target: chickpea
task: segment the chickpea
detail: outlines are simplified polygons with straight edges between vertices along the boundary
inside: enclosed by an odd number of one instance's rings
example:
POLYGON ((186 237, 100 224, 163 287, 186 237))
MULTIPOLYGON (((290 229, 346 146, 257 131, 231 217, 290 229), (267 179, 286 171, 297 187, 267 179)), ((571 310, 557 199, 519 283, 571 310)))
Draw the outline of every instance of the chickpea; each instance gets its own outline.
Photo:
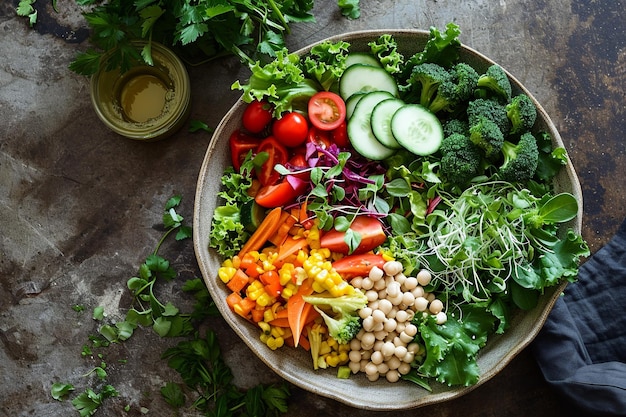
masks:
POLYGON ((418 283, 417 278, 413 277, 407 277, 404 283, 404 287, 407 291, 411 291, 417 287, 418 285, 418 283))
POLYGON ((386 274, 390 276, 394 276, 399 273, 403 270, 403 267, 401 263, 397 261, 389 261, 384 264, 383 269, 386 274))
POLYGON ((361 289, 368 290, 372 289, 374 284, 374 282, 368 277, 364 278, 363 277, 361 284, 361 289))
POLYGON ((379 351, 374 351, 370 359, 372 363, 376 365, 380 365, 383 361, 384 359, 383 354, 379 351))
POLYGON ((389 333, 395 330, 397 326, 397 324, 396 320, 392 318, 388 318, 384 323, 384 330, 388 333, 389 333))
POLYGON ((349 362, 348 366, 353 374, 356 374, 361 371, 361 367, 360 362, 349 362))
POLYGON ((443 305, 442 301, 438 299, 434 299, 430 304, 429 306, 429 310, 431 313, 436 315, 437 314, 443 310, 443 305))
POLYGON ((369 274, 369 278, 373 281, 375 282, 381 279, 384 275, 384 273, 382 269, 381 269, 377 266, 373 266, 370 270, 369 274))
POLYGON ((350 282, 353 287, 358 288, 362 288, 363 277, 354 277, 350 282))
POLYGON ((419 284, 423 286, 424 286, 428 285, 431 281, 432 280, 432 276, 430 272, 427 270, 424 269, 420 270, 416 277, 419 284))
POLYGON ((385 313, 382 310, 378 309, 377 309, 372 311, 372 317, 375 323, 379 323, 385 321, 386 317, 385 313))
POLYGON ((417 297, 414 302, 414 306, 416 310, 421 312, 425 311, 428 307, 428 301, 426 298, 422 297, 417 297))
POLYGON ((362 324, 363 330, 367 331, 365 332, 370 332, 373 330, 375 323, 373 316, 369 316, 363 319, 362 324))
POLYGON ((440 325, 443 324, 445 324, 447 321, 447 316, 445 312, 442 311, 436 314, 436 323, 440 325))
POLYGON ((378 306, 378 307, 384 314, 388 315, 392 309, 393 307, 392 303, 389 300, 385 299, 380 299, 378 306))
POLYGON ((361 343, 362 347, 365 346, 373 346, 373 343, 374 345, 376 339, 374 335, 374 333, 368 332, 364 334, 361 339, 361 343))
POLYGON ((398 371, 394 370, 386 373, 385 376, 388 382, 394 383, 398 381, 400 378, 400 374, 398 371))
POLYGON ((367 317, 371 316, 372 312, 372 309, 369 307, 365 307, 359 310, 359 315, 362 319, 366 319, 367 317))
POLYGON ((387 284, 386 284, 384 280, 381 279, 374 282, 373 290, 379 291, 385 289, 387 284))

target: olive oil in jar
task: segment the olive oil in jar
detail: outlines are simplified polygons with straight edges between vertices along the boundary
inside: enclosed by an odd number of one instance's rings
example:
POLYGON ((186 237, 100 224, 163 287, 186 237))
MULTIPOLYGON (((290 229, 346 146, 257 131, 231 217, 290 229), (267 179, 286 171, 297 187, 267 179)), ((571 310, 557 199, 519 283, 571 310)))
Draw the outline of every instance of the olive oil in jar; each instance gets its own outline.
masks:
POLYGON ((165 106, 168 89, 158 76, 150 74, 138 74, 126 82, 121 91, 120 96, 120 104, 123 111, 127 118, 135 122, 141 123, 160 116, 165 106))

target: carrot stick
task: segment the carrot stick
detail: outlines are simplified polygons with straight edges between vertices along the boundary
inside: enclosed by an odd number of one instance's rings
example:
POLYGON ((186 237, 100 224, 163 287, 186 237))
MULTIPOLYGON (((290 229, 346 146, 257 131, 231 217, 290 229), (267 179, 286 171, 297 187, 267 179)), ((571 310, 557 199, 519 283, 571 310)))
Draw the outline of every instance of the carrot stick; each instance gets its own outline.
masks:
POLYGON ((284 241, 287 237, 291 228, 297 221, 289 212, 283 210, 280 220, 280 224, 276 232, 277 233, 268 240, 278 247, 281 246, 284 241))
POLYGON ((238 255, 241 259, 248 252, 261 249, 268 239, 274 235, 280 225, 280 219, 282 211, 282 207, 277 207, 272 209, 263 220, 259 226, 248 240, 240 251, 238 255))
POLYGON ((305 238, 295 239, 289 235, 285 240, 279 248, 277 262, 281 262, 287 258, 291 255, 296 253, 300 250, 305 248, 308 244, 305 238))
POLYGON ((294 337, 295 346, 297 347, 303 329, 307 321, 309 315, 313 309, 312 305, 304 301, 303 297, 312 294, 313 290, 310 280, 305 280, 301 285, 296 293, 289 297, 287 304, 289 326, 294 337))

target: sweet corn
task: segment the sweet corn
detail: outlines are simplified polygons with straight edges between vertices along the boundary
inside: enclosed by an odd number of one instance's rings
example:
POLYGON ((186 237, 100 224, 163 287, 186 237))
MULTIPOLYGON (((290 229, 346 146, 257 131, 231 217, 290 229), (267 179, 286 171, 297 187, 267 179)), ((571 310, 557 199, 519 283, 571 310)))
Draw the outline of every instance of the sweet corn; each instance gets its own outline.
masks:
POLYGON ((312 250, 309 256, 303 265, 308 277, 312 277, 314 281, 313 285, 314 291, 319 293, 326 290, 334 297, 352 294, 355 288, 342 279, 340 274, 335 271, 332 267, 332 263, 327 260, 331 255, 331 251, 325 248, 312 250))
POLYGON ((275 350, 283 346, 284 344, 284 339, 281 337, 275 338, 270 336, 267 340, 266 344, 270 349, 275 350))
POLYGON ((246 293, 251 300, 255 300, 258 306, 265 307, 271 304, 275 300, 266 292, 262 282, 258 281, 254 281, 247 286, 246 293))
POLYGON ((270 335, 271 333, 271 326, 266 322, 262 321, 258 323, 258 324, 262 331, 264 335, 270 335))
MULTIPOLYGON (((218 275, 220 279, 223 283, 227 283, 230 281, 237 271, 237 268, 236 268, 232 266, 221 266, 218 270, 218 275)), ((229 263, 232 265, 232 262, 229 263)))
POLYGON ((312 228, 305 232, 305 237, 307 241, 310 248, 314 250, 320 248, 320 234, 319 229, 316 224, 312 228))
POLYGON ((280 283, 282 286, 286 286, 292 279, 295 274, 295 266, 291 263, 286 263, 280 268, 279 273, 279 279, 280 283))

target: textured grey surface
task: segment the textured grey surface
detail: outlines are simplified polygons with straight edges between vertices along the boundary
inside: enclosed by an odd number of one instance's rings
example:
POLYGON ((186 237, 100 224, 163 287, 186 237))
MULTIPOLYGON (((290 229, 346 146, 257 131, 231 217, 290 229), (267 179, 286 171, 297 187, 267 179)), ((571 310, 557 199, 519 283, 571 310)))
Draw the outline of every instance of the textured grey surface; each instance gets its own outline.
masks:
MULTIPOLYGON (((204 133, 190 134, 184 129, 166 141, 149 144, 136 143, 117 136, 104 128, 90 106, 88 80, 66 70, 77 51, 87 49, 85 25, 71 0, 58 0, 58 15, 45 0, 39 0, 41 25, 34 30, 14 14, 13 2, 0 2, 0 414, 10 416, 75 416, 70 404, 54 401, 48 393, 53 382, 71 382, 81 391, 91 382, 82 376, 100 361, 80 356, 81 348, 97 328, 89 311, 102 304, 111 317, 122 317, 131 300, 125 285, 160 236, 159 226, 163 204, 174 193, 184 196, 180 212, 191 223, 196 178, 210 137, 204 133), (70 307, 83 304, 87 311, 79 315, 70 307)), ((626 81, 626 14, 622 0, 490 1, 463 2, 418 0, 362 1, 362 17, 352 22, 341 17, 333 1, 316 2, 316 24, 294 24, 288 42, 292 50, 335 34, 362 29, 443 27, 449 20, 461 25, 463 42, 502 64, 522 82, 542 104, 559 129, 581 181, 585 199, 583 233, 594 252, 607 242, 626 215, 626 198, 622 190, 626 174, 624 96, 626 81)), ((300 416, 408 416, 427 411, 432 416, 456 415, 481 416, 571 415, 544 382, 531 356, 525 350, 499 375, 459 400, 399 413, 376 413, 357 410, 295 388, 289 415, 300 416)), ((106 351, 110 382, 122 395, 104 404, 98 415, 140 415, 139 406, 148 408, 150 416, 170 416, 172 412, 160 399, 159 388, 167 381, 178 378, 159 357, 165 348, 177 343, 140 330, 131 339, 106 351), (121 411, 126 404, 133 406, 128 414, 121 411)), ((228 87, 248 74, 235 59, 225 59, 189 69, 193 84, 191 117, 215 126, 240 95, 228 87)), ((226 356, 242 386, 278 380, 260 361, 256 360, 220 319, 206 323, 216 330, 226 356)), ((180 281, 199 275, 191 241, 166 244, 162 252, 182 275, 180 280, 163 289, 163 296, 183 308, 191 301, 180 293, 180 281)))

